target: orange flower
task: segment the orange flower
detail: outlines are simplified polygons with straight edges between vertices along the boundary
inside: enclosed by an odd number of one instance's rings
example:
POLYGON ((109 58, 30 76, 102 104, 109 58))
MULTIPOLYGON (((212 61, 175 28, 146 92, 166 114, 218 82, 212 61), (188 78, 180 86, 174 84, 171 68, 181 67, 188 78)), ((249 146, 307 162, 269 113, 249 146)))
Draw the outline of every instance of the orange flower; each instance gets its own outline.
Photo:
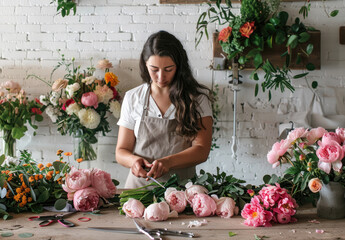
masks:
POLYGON ((30 197, 28 197, 28 202, 32 202, 32 198, 30 197))
POLYGON ((57 155, 59 155, 64 151, 60 149, 57 151, 57 155))
POLYGON ((255 22, 253 21, 251 22, 247 22, 241 26, 240 30, 241 36, 243 36, 247 38, 249 38, 251 34, 252 34, 256 27, 254 26, 255 22))
POLYGON ((39 179, 39 175, 36 175, 34 176, 36 181, 40 180, 39 179))
POLYGON ((218 41, 227 42, 228 42, 229 38, 230 37, 232 32, 232 28, 231 27, 227 27, 223 29, 222 29, 220 33, 219 32, 218 41))
POLYGON ((29 182, 32 182, 36 179, 32 176, 29 177, 29 182))
POLYGON ((320 179, 316 178, 314 178, 310 180, 308 184, 309 189, 314 193, 316 193, 320 191, 322 187, 322 183, 321 183, 320 179))
POLYGON ((45 166, 41 163, 36 166, 40 169, 45 166))
POLYGON ((25 188, 25 192, 28 193, 30 192, 30 188, 25 188))
POLYGON ((21 188, 16 188, 16 192, 17 194, 21 193, 21 188))
POLYGON ((52 163, 47 163, 49 164, 46 164, 47 169, 48 168, 54 165, 50 164, 52 163))
POLYGON ((83 159, 81 158, 79 158, 75 160, 79 163, 83 161, 83 159))
POLYGON ((49 180, 53 177, 50 175, 46 175, 46 179, 49 180))
POLYGON ((41 173, 39 176, 39 179, 42 179, 43 177, 43 175, 41 173))
POLYGON ((111 72, 107 72, 106 74, 105 72, 105 80, 106 84, 110 83, 111 88, 112 87, 116 86, 119 82, 118 78, 115 74, 111 72))
POLYGON ((72 152, 67 152, 63 154, 66 156, 71 156, 72 154, 72 152))

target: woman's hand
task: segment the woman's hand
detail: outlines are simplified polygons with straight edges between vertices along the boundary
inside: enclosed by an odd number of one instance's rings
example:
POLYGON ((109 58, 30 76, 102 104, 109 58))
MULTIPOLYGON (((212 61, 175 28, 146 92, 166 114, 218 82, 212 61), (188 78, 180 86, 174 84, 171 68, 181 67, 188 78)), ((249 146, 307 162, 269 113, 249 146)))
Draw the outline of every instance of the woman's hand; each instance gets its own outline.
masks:
POLYGON ((147 174, 147 176, 150 176, 156 179, 164 175, 170 171, 168 170, 170 170, 165 161, 160 160, 156 160, 154 161, 153 161, 151 165, 152 165, 150 170, 147 174))
POLYGON ((151 162, 150 164, 146 159, 139 157, 134 163, 131 168, 131 171, 135 176, 145 178, 147 177, 147 170, 146 172, 145 168, 151 168, 152 166, 151 162))

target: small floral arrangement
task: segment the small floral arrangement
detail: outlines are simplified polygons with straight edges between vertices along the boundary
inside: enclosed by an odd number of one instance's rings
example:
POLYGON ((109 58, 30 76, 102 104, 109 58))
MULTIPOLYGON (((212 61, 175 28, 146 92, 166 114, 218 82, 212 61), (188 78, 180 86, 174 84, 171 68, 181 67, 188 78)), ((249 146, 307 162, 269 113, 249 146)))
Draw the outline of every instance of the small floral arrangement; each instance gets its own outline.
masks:
MULTIPOLYGON (((71 169, 67 162, 63 161, 62 150, 57 151, 58 160, 47 164, 38 163, 32 158, 30 153, 22 150, 20 158, 15 158, 2 155, 0 158, 0 188, 1 192, 0 207, 0 214, 5 220, 10 216, 8 212, 12 212, 17 213, 27 211, 38 213, 43 212, 43 205, 54 205, 58 199, 66 199, 67 195, 62 188, 62 183, 66 173, 71 169)), ((65 153, 66 157, 70 155, 70 153, 65 153)))
POLYGON ((296 213, 296 209, 298 206, 295 200, 288 194, 286 189, 282 188, 277 183, 276 186, 268 185, 260 190, 258 195, 255 195, 251 200, 251 202, 246 204, 243 209, 241 213, 242 217, 246 219, 244 223, 249 226, 259 227, 262 226, 267 227, 272 226, 272 223, 278 223, 285 224, 291 222, 295 222, 298 220, 293 217, 296 213))
POLYGON ((53 90, 47 94, 40 97, 40 100, 45 107, 45 112, 58 127, 59 132, 63 135, 70 134, 78 140, 74 155, 76 159, 81 158, 85 161, 97 159, 97 153, 92 145, 98 142, 96 134, 100 131, 104 135, 110 131, 108 118, 106 114, 109 112, 113 114, 115 118, 119 118, 121 109, 120 100, 121 98, 118 91, 115 87, 119 82, 117 76, 108 70, 114 66, 106 59, 99 61, 97 68, 105 71, 104 78, 98 80, 94 75, 96 69, 93 65, 82 71, 80 66, 75 66, 75 58, 68 62, 62 54, 62 60, 55 68, 52 73, 60 67, 64 67, 68 71, 62 78, 55 80, 51 86, 53 90))
POLYGON ((29 100, 25 92, 17 82, 11 81, 6 81, 0 85, 0 131, 2 131, 2 137, 5 144, 4 147, 4 155, 15 157, 15 141, 23 137, 28 129, 25 123, 29 123, 32 128, 37 129, 37 126, 33 123, 33 119, 38 122, 43 121, 42 112, 42 105, 37 99, 33 100, 29 100))
POLYGON ((292 183, 291 187, 292 195, 298 194, 302 194, 306 195, 307 186, 309 186, 309 190, 313 193, 319 192, 323 184, 327 184, 331 181, 339 182, 343 185, 345 185, 345 179, 343 162, 345 153, 345 128, 339 128, 334 131, 336 132, 329 132, 322 127, 309 129, 299 128, 295 129, 288 134, 287 138, 275 143, 267 155, 268 162, 274 167, 276 167, 284 163, 290 163, 292 166, 285 171, 286 174, 283 181, 287 181, 292 183))
POLYGON ((97 209, 105 203, 110 202, 106 199, 113 199, 116 193, 116 186, 119 182, 111 178, 110 174, 102 170, 98 169, 79 169, 72 167, 70 172, 66 175, 64 183, 62 186, 65 191, 67 192, 68 200, 73 201, 74 208, 78 211, 93 211, 97 209))

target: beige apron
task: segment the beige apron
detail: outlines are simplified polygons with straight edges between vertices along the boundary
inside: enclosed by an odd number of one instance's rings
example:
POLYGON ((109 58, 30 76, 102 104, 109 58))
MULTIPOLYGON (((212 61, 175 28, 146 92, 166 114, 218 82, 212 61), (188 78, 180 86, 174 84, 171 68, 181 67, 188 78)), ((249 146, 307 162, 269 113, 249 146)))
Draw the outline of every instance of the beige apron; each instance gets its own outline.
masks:
MULTIPOLYGON (((153 160, 157 159, 180 152, 191 146, 191 142, 187 142, 184 138, 176 134, 175 130, 177 123, 175 119, 171 119, 157 118, 148 116, 148 112, 150 92, 150 85, 145 96, 145 101, 137 136, 135 148, 133 153, 146 159, 151 163, 153 160)), ((172 174, 176 173, 182 181, 182 179, 192 178, 195 174, 195 166, 187 168, 173 170, 156 180, 163 182, 168 180, 172 174)), ((130 169, 125 185, 125 188, 136 188, 144 186, 152 182, 143 178, 139 178, 133 175, 130 169)))

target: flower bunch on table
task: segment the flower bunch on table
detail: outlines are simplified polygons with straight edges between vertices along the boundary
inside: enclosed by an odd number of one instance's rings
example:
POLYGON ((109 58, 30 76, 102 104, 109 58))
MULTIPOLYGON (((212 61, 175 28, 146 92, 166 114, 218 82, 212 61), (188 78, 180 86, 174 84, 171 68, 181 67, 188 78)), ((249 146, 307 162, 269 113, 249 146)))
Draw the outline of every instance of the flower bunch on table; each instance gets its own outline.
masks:
POLYGON ((105 203, 109 203, 108 199, 114 198, 116 191, 116 186, 120 183, 113 179, 112 180, 110 174, 102 170, 98 169, 79 169, 72 167, 70 172, 66 176, 64 181, 63 188, 67 193, 68 200, 73 201, 74 208, 78 211, 93 211, 97 209, 105 203))
MULTIPOLYGON (((299 194, 308 195, 307 190, 316 193, 322 188, 322 184, 327 184, 331 181, 340 182, 345 186, 345 177, 344 172, 345 168, 342 162, 344 160, 345 150, 345 128, 339 128, 334 131, 336 132, 330 132, 320 127, 311 129, 299 128, 295 129, 288 134, 287 138, 275 143, 267 156, 269 163, 276 167, 284 163, 290 163, 291 167, 286 170, 285 180, 292 183, 291 194, 295 195, 299 194)), ((317 198, 315 195, 310 198, 317 198)))
POLYGON ((67 195, 62 188, 62 184, 65 174, 69 172, 70 168, 69 164, 63 160, 62 150, 57 151, 57 155, 59 159, 51 163, 41 164, 34 160, 29 152, 24 150, 21 154, 19 158, 15 158, 4 155, 0 156, 0 188, 1 192, 0 205, 0 215, 5 219, 10 216, 8 212, 12 212, 17 213, 27 211, 31 211, 36 213, 43 212, 43 205, 54 205, 58 199, 66 199, 67 195))
POLYGON ((296 212, 296 209, 298 206, 295 200, 288 194, 286 189, 282 188, 277 183, 276 186, 268 185, 260 190, 258 195, 254 196, 251 200, 251 202, 246 204, 243 209, 241 213, 242 217, 246 219, 244 223, 249 226, 259 227, 262 226, 267 227, 272 226, 272 222, 284 224, 297 221, 293 216, 296 212))
POLYGON ((60 67, 63 67, 68 71, 63 77, 58 79, 51 85, 52 89, 47 95, 41 95, 40 100, 45 106, 45 112, 58 127, 59 132, 63 135, 69 134, 80 139, 77 150, 75 153, 75 158, 83 158, 83 160, 93 160, 97 159, 97 154, 91 145, 98 142, 96 134, 100 131, 104 135, 110 131, 109 122, 106 114, 109 112, 113 114, 115 118, 119 118, 121 106, 120 101, 121 97, 118 91, 115 87, 119 82, 118 77, 113 73, 109 71, 113 66, 108 60, 104 59, 98 62, 97 68, 105 71, 103 79, 97 79, 94 75, 96 68, 92 65, 84 70, 81 70, 81 66, 76 65, 74 57, 70 62, 62 54, 62 59, 55 68, 52 74, 60 67))
POLYGON ((37 100, 29 100, 25 92, 17 82, 11 81, 6 81, 0 85, 0 131, 2 131, 3 138, 4 144, 4 152, 6 155, 14 157, 15 155, 15 141, 23 137, 28 129, 26 125, 28 122, 35 130, 38 127, 34 124, 33 119, 38 122, 43 121, 42 112, 42 104, 37 100))

